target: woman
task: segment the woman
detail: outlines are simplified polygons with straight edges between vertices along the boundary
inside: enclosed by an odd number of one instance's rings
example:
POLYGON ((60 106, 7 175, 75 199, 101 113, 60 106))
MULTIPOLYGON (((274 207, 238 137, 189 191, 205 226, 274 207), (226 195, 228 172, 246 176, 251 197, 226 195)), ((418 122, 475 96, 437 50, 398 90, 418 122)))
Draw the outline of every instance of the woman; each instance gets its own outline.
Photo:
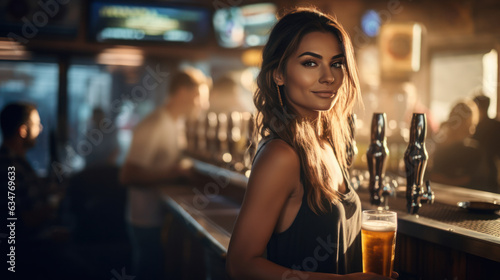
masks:
POLYGON ((360 273, 344 274, 361 271, 361 246, 360 241, 361 207, 358 196, 346 182, 347 150, 352 140, 348 120, 355 102, 359 97, 359 86, 352 45, 346 32, 334 18, 311 9, 297 9, 287 14, 276 24, 264 49, 262 68, 257 80, 258 86, 254 100, 258 110, 257 127, 263 139, 253 165, 244 201, 232 235, 227 258, 227 271, 233 279, 389 279, 381 276, 360 273))

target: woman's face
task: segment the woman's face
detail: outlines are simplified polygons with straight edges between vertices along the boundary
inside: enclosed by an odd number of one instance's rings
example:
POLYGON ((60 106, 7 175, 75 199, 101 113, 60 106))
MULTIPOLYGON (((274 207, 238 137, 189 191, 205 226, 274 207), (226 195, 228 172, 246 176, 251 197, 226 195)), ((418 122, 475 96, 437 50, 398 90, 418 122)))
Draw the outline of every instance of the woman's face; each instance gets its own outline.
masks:
POLYGON ((318 116, 319 111, 326 111, 331 109, 335 104, 338 98, 337 92, 343 82, 345 57, 338 39, 332 34, 328 32, 312 32, 305 35, 302 39, 296 51, 291 55, 286 64, 285 73, 274 72, 274 77, 277 84, 281 86, 284 85, 284 93, 288 102, 300 115, 314 118, 318 116))

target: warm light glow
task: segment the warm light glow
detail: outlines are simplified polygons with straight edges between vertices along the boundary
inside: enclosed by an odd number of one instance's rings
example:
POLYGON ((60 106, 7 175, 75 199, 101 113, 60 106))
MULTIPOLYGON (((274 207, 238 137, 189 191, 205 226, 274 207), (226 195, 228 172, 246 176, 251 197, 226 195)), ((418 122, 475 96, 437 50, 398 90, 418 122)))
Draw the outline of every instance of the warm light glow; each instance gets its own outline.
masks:
POLYGON ((261 64, 262 60, 262 50, 258 49, 249 49, 244 52, 241 59, 244 64, 248 66, 258 66, 261 64))
POLYGON ((217 114, 214 112, 209 112, 207 115, 207 116, 209 123, 211 126, 215 126, 217 123, 217 114))
POLYGON ((227 140, 227 118, 226 114, 222 113, 218 115, 219 129, 218 137, 219 141, 223 142, 227 140))
POLYGON ((19 43, 6 38, 0 38, 0 59, 5 60, 25 60, 30 58, 31 57, 31 53, 26 51, 25 47, 21 44, 19 43))
POLYGON ((256 67, 249 67, 251 68, 246 68, 245 70, 241 72, 240 79, 241 85, 247 90, 251 92, 253 92, 256 90, 256 86, 255 77, 253 71, 253 69, 256 67))
POLYGON ((227 163, 230 163, 232 160, 232 155, 229 153, 224 153, 222 157, 223 161, 227 163))
POLYGON ((483 90, 484 94, 490 97, 490 106, 488 110, 488 114, 490 118, 495 118, 497 113, 497 100, 498 78, 498 52, 493 49, 490 52, 484 55, 482 60, 483 66, 483 90))
POLYGON ((139 49, 128 47, 119 47, 117 48, 107 49, 98 55, 97 60, 97 64, 113 65, 130 66, 142 66, 144 59, 143 52, 139 49))
POLYGON ((209 100, 209 86, 206 84, 202 84, 199 86, 200 96, 200 109, 202 110, 206 110, 208 109, 210 105, 209 100))
POLYGON ((160 35, 170 30, 178 29, 180 24, 177 20, 169 18, 166 16, 162 16, 154 14, 154 15, 150 14, 138 17, 127 18, 125 22, 125 27, 133 29, 137 29, 142 30, 148 35, 160 35))
POLYGON ((420 61, 421 45, 422 29, 420 25, 419 24, 415 24, 414 23, 413 28, 412 53, 412 61, 411 59, 412 70, 415 72, 419 71, 420 67, 420 61))
POLYGON ((232 134, 231 140, 235 142, 238 142, 241 138, 241 131, 239 127, 233 127, 231 130, 231 136, 232 134))
POLYGON ((234 164, 234 169, 239 172, 243 170, 244 169, 244 165, 242 163, 238 162, 234 164))

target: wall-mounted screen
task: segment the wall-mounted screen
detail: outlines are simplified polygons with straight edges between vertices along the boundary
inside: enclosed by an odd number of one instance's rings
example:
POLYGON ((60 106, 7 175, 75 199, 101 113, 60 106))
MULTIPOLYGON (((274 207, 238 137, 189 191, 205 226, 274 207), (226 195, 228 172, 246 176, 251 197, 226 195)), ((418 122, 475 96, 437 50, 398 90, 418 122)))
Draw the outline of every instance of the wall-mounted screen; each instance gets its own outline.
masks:
POLYGON ((0 37, 8 37, 20 43, 26 44, 31 40, 44 39, 48 37, 59 39, 70 39, 75 38, 78 33, 78 29, 80 20, 82 0, 60 1, 19 0, 4 0, 0 2, 0 37))
POLYGON ((185 43, 196 44, 205 42, 210 32, 210 19, 211 15, 208 10, 200 7, 184 6, 177 6, 165 4, 153 4, 117 2, 107 1, 95 1, 90 4, 90 10, 89 31, 92 38, 99 42, 116 41, 170 42, 175 43, 185 43))
POLYGON ((258 4, 245 5, 240 7, 234 7, 224 8, 216 10, 213 17, 213 21, 215 32, 219 45, 223 47, 230 48, 244 47, 261 46, 266 44, 271 29, 276 22, 276 5, 271 3, 260 3, 258 4))

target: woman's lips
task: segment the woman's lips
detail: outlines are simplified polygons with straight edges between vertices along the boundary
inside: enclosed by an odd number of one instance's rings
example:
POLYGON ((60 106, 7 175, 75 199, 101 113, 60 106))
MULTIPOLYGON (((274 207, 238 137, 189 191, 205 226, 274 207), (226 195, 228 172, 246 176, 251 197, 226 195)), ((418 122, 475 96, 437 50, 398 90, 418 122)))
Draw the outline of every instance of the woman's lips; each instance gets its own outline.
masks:
POLYGON ((330 91, 326 90, 328 91, 312 91, 314 94, 320 97, 327 98, 332 98, 335 94, 335 92, 334 91, 330 91))

